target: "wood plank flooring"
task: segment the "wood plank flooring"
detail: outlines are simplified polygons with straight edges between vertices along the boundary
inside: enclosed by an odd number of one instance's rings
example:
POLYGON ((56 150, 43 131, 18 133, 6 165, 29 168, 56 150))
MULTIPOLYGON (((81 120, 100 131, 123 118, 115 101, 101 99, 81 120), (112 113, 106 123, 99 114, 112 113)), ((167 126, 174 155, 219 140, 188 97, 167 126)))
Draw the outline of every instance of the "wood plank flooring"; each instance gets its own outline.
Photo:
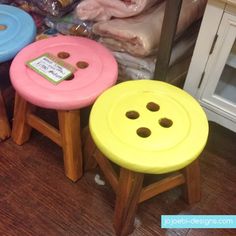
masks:
MULTIPOLYGON (((86 173, 80 181, 73 183, 64 176, 63 167, 62 151, 57 145, 35 131, 32 135, 31 140, 22 146, 15 145, 10 139, 0 144, 0 235, 13 236, 78 236, 82 235, 97 236, 113 236, 114 232, 112 224, 114 203, 114 195, 109 184, 101 185, 96 184, 94 180, 95 174, 99 173, 98 169, 86 173)), ((180 197, 180 188, 169 191, 140 204, 138 211, 135 230, 132 236, 149 236, 153 235, 184 236, 236 235, 236 229, 160 229, 160 216, 164 214, 227 214, 231 215, 236 213, 236 134, 211 122, 208 144, 200 158, 202 198, 201 202, 190 206, 185 203, 180 197)))

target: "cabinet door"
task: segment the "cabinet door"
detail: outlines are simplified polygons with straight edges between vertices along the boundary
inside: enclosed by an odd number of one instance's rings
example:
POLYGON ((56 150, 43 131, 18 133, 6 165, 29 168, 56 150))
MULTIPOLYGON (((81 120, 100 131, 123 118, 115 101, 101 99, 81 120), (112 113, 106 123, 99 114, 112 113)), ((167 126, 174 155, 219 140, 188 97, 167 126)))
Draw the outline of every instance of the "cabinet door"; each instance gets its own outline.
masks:
POLYGON ((231 15, 224 12, 222 20, 220 24, 218 32, 218 36, 213 53, 211 55, 206 66, 204 79, 199 91, 200 99, 201 103, 207 108, 232 120, 236 121, 236 16, 231 15))

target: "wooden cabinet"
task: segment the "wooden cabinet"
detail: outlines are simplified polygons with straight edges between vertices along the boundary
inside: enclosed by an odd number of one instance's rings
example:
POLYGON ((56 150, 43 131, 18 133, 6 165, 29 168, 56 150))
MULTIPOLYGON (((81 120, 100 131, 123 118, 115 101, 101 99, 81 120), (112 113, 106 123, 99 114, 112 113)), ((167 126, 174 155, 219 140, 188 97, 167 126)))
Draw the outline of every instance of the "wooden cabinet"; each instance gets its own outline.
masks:
POLYGON ((214 121, 236 132, 236 1, 229 1, 209 0, 205 11, 198 37, 189 69, 186 80, 184 85, 184 89, 197 98, 200 103, 206 112, 209 120, 214 121))

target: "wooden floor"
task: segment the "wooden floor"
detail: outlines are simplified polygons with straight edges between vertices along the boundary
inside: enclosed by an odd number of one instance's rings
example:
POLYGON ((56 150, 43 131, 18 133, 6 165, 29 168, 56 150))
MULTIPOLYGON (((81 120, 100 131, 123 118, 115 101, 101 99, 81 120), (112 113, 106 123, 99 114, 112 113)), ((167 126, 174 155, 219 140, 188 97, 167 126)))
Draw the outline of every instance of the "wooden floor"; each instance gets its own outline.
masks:
MULTIPOLYGON (((66 179, 63 172, 62 152, 59 147, 37 132, 33 132, 31 140, 23 146, 17 146, 10 139, 0 144, 0 235, 18 235, 22 236, 32 235, 36 236, 40 235, 47 236, 59 235, 74 236, 86 235, 93 236, 103 236, 114 235, 112 223, 114 203, 114 195, 109 185, 98 185, 94 180, 95 174, 99 173, 99 169, 88 173, 77 183, 73 183, 66 179)), ((190 206, 183 202, 180 196, 180 188, 169 191, 147 201, 139 206, 136 223, 135 236, 166 235, 190 236, 221 235, 236 235, 236 229, 160 229, 160 216, 164 214, 223 214, 236 214, 236 134, 211 122, 209 141, 200 159, 201 168, 202 198, 200 203, 190 206)))

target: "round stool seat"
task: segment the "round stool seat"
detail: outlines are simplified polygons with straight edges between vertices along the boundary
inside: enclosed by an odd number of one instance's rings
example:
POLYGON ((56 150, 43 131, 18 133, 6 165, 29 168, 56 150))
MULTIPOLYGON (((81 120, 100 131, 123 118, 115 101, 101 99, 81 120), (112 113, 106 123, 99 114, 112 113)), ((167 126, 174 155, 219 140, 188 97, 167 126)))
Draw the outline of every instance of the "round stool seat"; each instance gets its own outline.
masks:
POLYGON ((0 4, 0 63, 7 61, 13 58, 18 52, 20 50, 28 44, 34 40, 36 33, 36 27, 34 22, 32 18, 29 14, 22 10, 18 8, 11 6, 0 4))
POLYGON ((117 81, 117 64, 113 56, 105 47, 94 41, 83 37, 63 36, 59 36, 38 41, 31 44, 24 48, 14 59, 11 66, 10 73, 12 85, 23 98, 33 104, 41 107, 62 110, 67 110, 78 109, 89 105, 94 102, 98 95, 117 81), (34 71, 26 66, 26 62, 40 56, 45 53, 49 53, 56 57, 62 55, 65 62, 77 68, 77 69, 74 73, 74 77, 70 80, 65 80, 56 85, 50 82, 34 71), (77 66, 82 64, 81 68, 77 66))
POLYGON ((113 162, 124 168, 137 172, 156 174, 161 174, 181 169, 189 164, 197 158, 203 149, 206 143, 208 134, 208 122, 204 112, 196 100, 184 91, 176 87, 166 83, 158 81, 146 80, 140 80, 138 81, 130 81, 121 83, 105 91, 96 101, 92 109, 89 122, 91 134, 95 143, 104 155, 113 162))

